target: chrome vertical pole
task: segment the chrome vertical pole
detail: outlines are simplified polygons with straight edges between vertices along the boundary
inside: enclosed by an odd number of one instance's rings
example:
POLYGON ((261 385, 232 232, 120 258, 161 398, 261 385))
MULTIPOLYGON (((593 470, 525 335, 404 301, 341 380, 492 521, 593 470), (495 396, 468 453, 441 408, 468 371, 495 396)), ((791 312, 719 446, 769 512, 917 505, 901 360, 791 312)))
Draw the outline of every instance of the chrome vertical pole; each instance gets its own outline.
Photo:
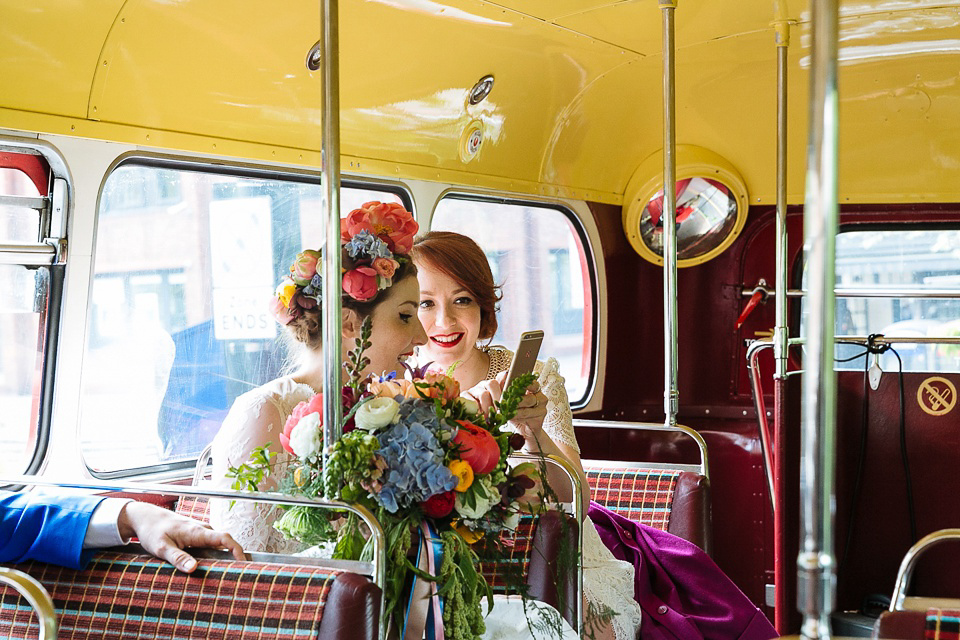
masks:
POLYGON ((662 13, 662 47, 663 55, 664 165, 663 186, 664 202, 662 219, 663 227, 664 315, 664 353, 665 383, 664 398, 665 426, 676 426, 679 401, 677 381, 678 339, 677 305, 677 246, 676 223, 676 164, 675 151, 676 143, 675 120, 675 66, 674 15, 677 4, 675 0, 658 0, 662 13))
POLYGON ((341 437, 341 418, 341 282, 339 194, 340 180, 340 135, 338 9, 338 0, 322 0, 322 19, 321 40, 322 64, 321 68, 322 118, 321 176, 326 235, 323 257, 323 274, 322 288, 324 368, 325 374, 323 388, 324 452, 341 437))
POLYGON ((807 341, 803 378, 800 488, 801 492, 801 547, 798 559, 798 605, 803 615, 802 638, 830 638, 829 617, 835 603, 835 568, 833 536, 836 422, 836 376, 834 371, 835 245, 838 225, 837 182, 838 99, 837 84, 838 0, 812 0, 812 39, 809 130, 804 217, 804 247, 809 277, 807 303, 809 311, 805 325, 807 341))
POLYGON ((787 60, 790 32, 790 23, 784 20, 778 20, 774 25, 777 50, 777 121, 776 190, 775 303, 775 323, 773 336, 775 367, 774 379, 786 378, 788 350, 787 306, 788 272, 786 208, 787 176, 787 77, 788 71, 787 60))

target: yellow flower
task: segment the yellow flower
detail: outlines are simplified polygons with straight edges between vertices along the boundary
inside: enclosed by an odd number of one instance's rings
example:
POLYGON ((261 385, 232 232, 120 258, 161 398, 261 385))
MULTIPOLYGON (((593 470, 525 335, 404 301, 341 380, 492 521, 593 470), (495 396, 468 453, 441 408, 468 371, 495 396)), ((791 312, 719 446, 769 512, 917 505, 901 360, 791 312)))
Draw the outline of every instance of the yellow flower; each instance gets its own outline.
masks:
POLYGON ((291 281, 286 279, 277 287, 276 294, 277 296, 285 307, 289 309, 290 301, 296 292, 297 288, 296 284, 291 281))
POLYGON ((295 471, 294 476, 294 481, 297 487, 301 487, 305 485, 309 480, 309 472, 302 467, 298 467, 295 471))
POLYGON ((457 520, 451 524, 455 531, 469 544, 473 544, 480 540, 483 536, 483 531, 478 532, 471 530, 461 524, 457 520))
POLYGON ((458 478, 458 484, 454 489, 458 492, 465 492, 472 485, 474 478, 474 473, 470 464, 463 460, 453 460, 448 466, 449 470, 458 478))

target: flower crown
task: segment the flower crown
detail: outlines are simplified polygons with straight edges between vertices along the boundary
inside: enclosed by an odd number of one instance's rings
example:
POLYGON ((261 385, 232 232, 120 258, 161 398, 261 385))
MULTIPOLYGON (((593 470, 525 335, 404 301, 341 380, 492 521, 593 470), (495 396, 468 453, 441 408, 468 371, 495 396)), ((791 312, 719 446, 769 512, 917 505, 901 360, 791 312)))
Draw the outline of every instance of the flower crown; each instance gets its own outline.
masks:
MULTIPOLYGON (((411 213, 398 204, 371 201, 350 212, 341 222, 341 233, 342 295, 360 302, 369 302, 375 299, 379 292, 393 285, 393 276, 400 265, 411 260, 408 255, 413 245, 413 239, 419 228, 411 213)), ((279 323, 286 325, 300 316, 304 310, 313 309, 321 304, 321 252, 317 250, 306 250, 299 253, 290 268, 290 274, 285 276, 275 292, 272 307, 273 314, 279 323)))

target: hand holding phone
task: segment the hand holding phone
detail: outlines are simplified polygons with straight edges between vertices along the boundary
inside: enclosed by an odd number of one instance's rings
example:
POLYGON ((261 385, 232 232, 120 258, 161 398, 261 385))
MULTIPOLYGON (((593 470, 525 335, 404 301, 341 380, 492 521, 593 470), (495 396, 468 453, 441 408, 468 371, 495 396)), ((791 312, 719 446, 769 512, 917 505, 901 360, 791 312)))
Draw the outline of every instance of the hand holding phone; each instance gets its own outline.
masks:
POLYGON ((524 374, 533 372, 544 336, 544 332, 541 329, 522 333, 509 370, 503 385, 503 389, 507 389, 514 378, 524 374))

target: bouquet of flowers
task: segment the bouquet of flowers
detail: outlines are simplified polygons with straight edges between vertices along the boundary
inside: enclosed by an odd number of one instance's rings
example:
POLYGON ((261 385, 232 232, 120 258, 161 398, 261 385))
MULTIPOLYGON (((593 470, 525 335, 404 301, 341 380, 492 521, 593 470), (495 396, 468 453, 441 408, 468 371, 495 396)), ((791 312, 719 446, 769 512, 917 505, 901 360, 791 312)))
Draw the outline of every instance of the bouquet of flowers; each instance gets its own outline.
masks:
MULTIPOLYGON (((485 596, 492 607, 491 591, 477 568, 478 558, 471 545, 486 537, 487 553, 501 546, 501 533, 515 529, 522 511, 535 508, 544 492, 539 466, 529 462, 510 467, 506 456, 523 445, 523 437, 505 429, 534 375, 519 376, 505 391, 497 407, 484 416, 474 401, 459 397, 458 382, 443 373, 412 369, 406 377, 359 377, 367 363, 362 351, 369 346, 369 320, 346 366, 351 382, 343 388, 344 414, 343 436, 326 452, 326 469, 323 464, 322 396, 318 395, 296 407, 280 435, 282 447, 298 459, 286 477, 278 479, 281 490, 288 493, 361 504, 373 512, 385 529, 387 540, 386 612, 397 629, 402 629, 403 599, 410 575, 433 583, 444 600, 442 620, 448 638, 474 638, 485 630, 480 600, 485 596), (431 544, 440 545, 442 559, 433 574, 417 567, 409 558, 420 531, 430 531, 431 544)), ((335 540, 334 558, 369 559, 370 549, 359 519, 351 514, 339 519, 334 527, 324 511, 306 507, 292 507, 274 525, 288 537, 310 544, 335 540)), ((252 462, 232 470, 239 487, 255 488, 273 466, 266 448, 256 451, 252 462)))

